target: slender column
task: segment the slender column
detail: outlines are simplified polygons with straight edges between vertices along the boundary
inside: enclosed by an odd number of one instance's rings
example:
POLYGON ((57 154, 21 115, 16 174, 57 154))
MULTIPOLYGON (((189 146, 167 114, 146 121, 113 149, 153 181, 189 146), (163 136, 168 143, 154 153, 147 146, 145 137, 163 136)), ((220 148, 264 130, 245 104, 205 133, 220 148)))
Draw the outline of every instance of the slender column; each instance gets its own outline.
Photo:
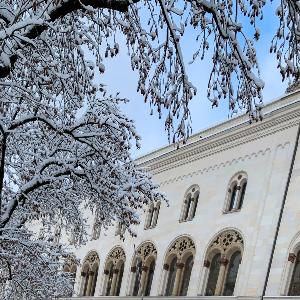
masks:
POLYGON ((195 207, 195 199, 193 198, 190 199, 191 202, 190 207, 189 214, 187 219, 190 220, 192 220, 193 216, 192 217, 195 207))
POLYGON ((178 296, 179 292, 180 284, 182 275, 183 267, 184 269, 184 264, 182 263, 177 263, 176 266, 177 270, 176 268, 176 274, 175 281, 172 293, 173 296, 178 296))
POLYGON ((198 293, 198 296, 204 296, 205 294, 207 284, 209 273, 210 266, 210 262, 209 260, 205 260, 203 266, 203 270, 201 276, 200 285, 198 293))
POLYGON ((79 294, 82 295, 83 295, 85 285, 86 277, 87 274, 85 272, 81 272, 80 288, 80 290, 79 294))
POLYGON ((146 266, 142 266, 142 272, 140 281, 140 285, 138 293, 139 296, 144 295, 145 287, 146 280, 147 276, 147 273, 149 268, 146 266))
POLYGON ((94 273, 93 271, 89 271, 89 275, 87 289, 86 295, 89 296, 90 296, 92 286, 94 278, 94 273))
POLYGON ((236 210, 238 209, 239 204, 240 200, 240 196, 241 186, 237 186, 236 189, 237 190, 234 201, 234 205, 233 209, 236 210))
POLYGON ((223 286, 225 278, 226 272, 226 268, 228 263, 228 259, 224 257, 223 256, 220 260, 220 269, 218 278, 215 291, 215 295, 217 296, 221 296, 223 290, 223 286))
POLYGON ((160 288, 159 296, 161 296, 165 295, 166 290, 166 286, 168 275, 169 269, 169 265, 165 263, 163 266, 163 277, 160 288))
POLYGON ((103 278, 104 276, 102 290, 102 295, 105 296, 106 296, 106 292, 109 276, 108 277, 109 273, 109 270, 105 269, 103 273, 104 273, 103 278))
POLYGON ((112 284, 111 285, 110 296, 114 296, 115 295, 116 285, 118 277, 119 269, 114 269, 113 272, 112 284))

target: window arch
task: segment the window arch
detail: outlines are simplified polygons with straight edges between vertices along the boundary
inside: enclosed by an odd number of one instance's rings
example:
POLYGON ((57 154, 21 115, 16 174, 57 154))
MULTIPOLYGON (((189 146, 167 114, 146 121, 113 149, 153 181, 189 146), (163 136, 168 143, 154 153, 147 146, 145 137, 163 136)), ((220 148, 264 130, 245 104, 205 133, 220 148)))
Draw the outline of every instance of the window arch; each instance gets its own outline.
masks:
POLYGON ((158 202, 149 204, 149 207, 146 218, 145 225, 145 229, 155 228, 157 224, 158 218, 159 213, 160 209, 161 202, 159 200, 158 202))
POLYGON ((242 257, 243 249, 243 240, 240 234, 234 230, 228 230, 219 234, 211 243, 208 249, 204 263, 206 283, 205 292, 205 296, 232 296, 234 293, 238 272, 242 257))
POLYGON ((123 276, 124 270, 124 265, 126 260, 126 256, 124 251, 122 247, 118 246, 117 246, 110 251, 106 260, 104 274, 104 279, 103 294, 106 296, 119 296, 120 291, 122 283, 123 276))
POLYGON ((181 213, 180 220, 182 222, 188 221, 192 220, 195 216, 199 198, 200 190, 198 185, 194 185, 190 187, 185 194, 184 199, 184 201, 181 213))
POLYGON ((150 294, 155 267, 156 262, 157 252, 156 248, 153 243, 149 242, 145 242, 139 246, 135 252, 135 255, 133 260, 131 269, 132 275, 132 279, 131 281, 132 285, 132 289, 130 293, 133 296, 149 296, 150 294))
POLYGON ((296 256, 294 253, 290 253, 289 256, 288 260, 293 264, 292 276, 291 277, 288 292, 288 296, 299 296, 300 294, 300 251, 299 249, 296 256))
POLYGON ((81 289, 80 294, 83 296, 94 296, 97 278, 99 266, 99 258, 98 254, 94 251, 91 251, 85 259, 83 265, 81 275, 81 289))
POLYGON ((244 172, 240 172, 233 177, 230 182, 229 185, 226 197, 224 212, 229 212, 238 211, 242 208, 246 191, 248 178, 247 180, 247 174, 244 172))
POLYGON ((167 296, 173 295, 174 296, 186 296, 188 290, 191 273, 192 271, 195 253, 195 245, 191 238, 187 236, 182 236, 174 241, 169 248, 166 255, 164 267, 165 273, 164 275, 166 284, 163 288, 163 294, 167 296))

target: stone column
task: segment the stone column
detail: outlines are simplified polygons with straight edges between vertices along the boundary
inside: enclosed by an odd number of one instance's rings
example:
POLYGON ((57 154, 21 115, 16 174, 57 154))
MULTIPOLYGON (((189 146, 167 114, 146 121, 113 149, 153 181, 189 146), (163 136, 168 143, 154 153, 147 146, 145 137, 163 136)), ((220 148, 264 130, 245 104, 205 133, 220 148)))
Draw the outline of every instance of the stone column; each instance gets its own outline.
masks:
POLYGON ((147 273, 149 268, 146 266, 142 266, 142 272, 141 276, 139 289, 138 294, 139 296, 143 296, 144 294, 146 281, 147 277, 147 273))
POLYGON ((203 270, 201 276, 200 282, 200 286, 198 292, 198 296, 205 296, 206 288, 209 274, 210 266, 210 262, 209 260, 205 260, 203 266, 203 270))
POLYGON ((80 288, 79 295, 83 295, 86 278, 86 275, 88 275, 84 272, 81 272, 80 288))
POLYGON ((127 295, 129 296, 133 294, 133 293, 135 274, 137 270, 136 266, 132 266, 130 270, 131 272, 130 280, 129 285, 129 287, 127 295))
POLYGON ((195 200, 196 199, 192 198, 189 200, 191 201, 190 206, 189 214, 187 220, 192 220, 193 216, 192 216, 194 212, 195 206, 196 202, 195 204, 195 200))
POLYGON ((182 263, 177 263, 176 266, 176 272, 175 281, 172 293, 173 296, 178 296, 179 292, 180 285, 181 281, 182 273, 184 266, 184 264, 182 263))
POLYGON ((89 271, 89 275, 88 280, 86 294, 88 296, 90 296, 92 286, 94 278, 94 273, 93 271, 89 271))
POLYGON ((164 264, 163 267, 162 281, 160 286, 158 296, 162 296, 165 295, 166 285, 168 276, 169 266, 168 264, 164 264))
POLYGON ((237 186, 236 189, 237 190, 234 201, 234 205, 233 210, 237 210, 239 205, 240 199, 241 193, 240 195, 241 190, 241 186, 237 186))
POLYGON ((114 296, 115 294, 116 286, 118 277, 119 269, 114 269, 113 271, 113 275, 111 287, 110 292, 110 296, 114 296))
POLYGON ((102 293, 102 296, 106 296, 106 292, 109 276, 108 277, 109 273, 109 270, 105 269, 103 273, 104 273, 103 278, 103 282, 102 291, 101 295, 102 293))
POLYGON ((220 269, 218 278, 215 291, 215 295, 217 296, 221 296, 223 290, 223 286, 225 278, 226 273, 226 269, 228 262, 229 262, 227 258, 223 257, 220 260, 220 269))

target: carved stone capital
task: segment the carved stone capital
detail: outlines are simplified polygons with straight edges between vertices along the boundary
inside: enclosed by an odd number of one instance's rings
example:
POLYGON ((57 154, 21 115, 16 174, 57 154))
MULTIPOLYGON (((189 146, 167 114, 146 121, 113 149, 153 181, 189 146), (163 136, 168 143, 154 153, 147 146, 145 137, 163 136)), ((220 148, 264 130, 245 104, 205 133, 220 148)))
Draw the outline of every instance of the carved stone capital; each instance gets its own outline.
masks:
POLYGON ((134 273, 135 273, 137 269, 136 266, 132 266, 131 268, 131 272, 134 273))
POLYGON ((177 270, 178 269, 183 269, 184 267, 184 263, 176 263, 177 270))
POLYGON ((229 262, 227 258, 223 257, 220 259, 220 264, 226 266, 228 263, 229 262))
POLYGON ((147 272, 149 268, 146 266, 142 266, 141 270, 142 268, 142 271, 147 272))
POLYGON ((93 276, 95 273, 96 272, 90 271, 87 273, 91 276, 93 276))
POLYGON ((163 265, 163 269, 167 271, 169 270, 169 264, 164 263, 166 264, 163 265))
POLYGON ((105 269, 104 272, 105 275, 109 275, 109 270, 105 269))
POLYGON ((296 255, 293 253, 289 253, 288 260, 289 261, 292 263, 294 263, 296 258, 296 255))
POLYGON ((209 268, 210 266, 210 261, 208 260, 204 260, 204 264, 203 265, 204 267, 209 268))
POLYGON ((113 272, 114 274, 118 274, 119 273, 119 269, 114 269, 113 272))
POLYGON ((81 276, 84 277, 86 276, 86 272, 81 272, 81 276))

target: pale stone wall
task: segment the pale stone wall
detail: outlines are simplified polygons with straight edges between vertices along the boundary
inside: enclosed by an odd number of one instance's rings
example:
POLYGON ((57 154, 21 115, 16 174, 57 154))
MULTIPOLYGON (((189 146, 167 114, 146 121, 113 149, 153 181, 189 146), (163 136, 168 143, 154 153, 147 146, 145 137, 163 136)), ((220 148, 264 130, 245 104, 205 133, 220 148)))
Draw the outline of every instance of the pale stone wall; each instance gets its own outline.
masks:
MULTIPOLYGON (((119 236, 115 236, 115 226, 101 233, 100 237, 75 251, 76 256, 82 261, 91 250, 97 251, 99 258, 99 270, 95 294, 97 296, 102 295, 105 275, 103 273, 107 256, 113 247, 118 246, 123 247, 126 257, 123 279, 120 296, 128 295, 131 288, 131 267, 135 249, 146 240, 152 242, 157 250, 156 266, 151 291, 152 296, 161 295, 164 276, 163 268, 167 249, 174 240, 183 235, 189 236, 195 242, 195 252, 194 263, 187 296, 203 295, 205 289, 204 262, 210 242, 221 232, 230 229, 235 230, 241 234, 244 243, 242 258, 234 293, 235 296, 260 296, 262 292, 280 208, 285 188, 295 142, 297 129, 300 118, 300 93, 294 93, 265 107, 265 120, 249 126, 246 116, 242 116, 214 127, 192 137, 187 145, 176 151, 171 146, 157 151, 139 159, 138 163, 147 168, 153 175, 154 181, 160 184, 161 191, 165 193, 169 201, 169 208, 165 202, 161 204, 157 227, 144 230, 145 213, 141 212, 141 225, 136 227, 137 239, 125 234, 125 241, 121 241, 119 236), (224 205, 229 183, 232 177, 240 171, 247 173, 248 183, 242 209, 236 212, 224 213, 224 205), (191 186, 196 184, 201 188, 195 217, 191 221, 179 222, 185 193, 191 186)), ((300 150, 299 148, 289 190, 268 286, 266 295, 286 295, 292 262, 288 262, 289 253, 295 252, 300 243, 300 150)), ((75 289, 79 293, 81 272, 78 267, 75 289)))

